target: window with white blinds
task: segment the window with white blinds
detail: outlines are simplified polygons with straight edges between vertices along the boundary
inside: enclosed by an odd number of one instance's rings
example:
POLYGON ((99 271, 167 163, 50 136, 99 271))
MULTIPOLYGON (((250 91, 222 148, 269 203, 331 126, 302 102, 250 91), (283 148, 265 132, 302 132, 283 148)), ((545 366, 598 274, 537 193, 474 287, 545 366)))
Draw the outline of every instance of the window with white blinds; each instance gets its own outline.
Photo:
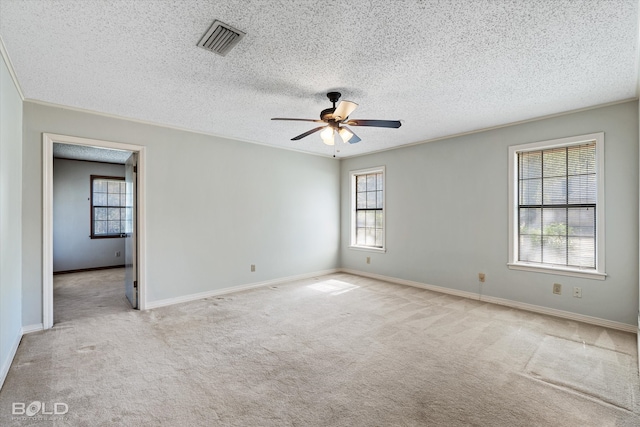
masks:
POLYGON ((599 158, 602 154, 603 134, 593 134, 586 141, 579 137, 570 143, 562 144, 560 140, 511 147, 512 161, 512 195, 515 200, 511 205, 512 229, 511 243, 512 247, 511 264, 544 267, 589 273, 597 273, 603 269, 601 253, 603 234, 599 231, 602 215, 601 176, 602 172, 599 158))
POLYGON ((351 246, 353 247, 377 250, 384 250, 385 230, 384 191, 384 167, 351 172, 352 221, 351 228, 351 246))

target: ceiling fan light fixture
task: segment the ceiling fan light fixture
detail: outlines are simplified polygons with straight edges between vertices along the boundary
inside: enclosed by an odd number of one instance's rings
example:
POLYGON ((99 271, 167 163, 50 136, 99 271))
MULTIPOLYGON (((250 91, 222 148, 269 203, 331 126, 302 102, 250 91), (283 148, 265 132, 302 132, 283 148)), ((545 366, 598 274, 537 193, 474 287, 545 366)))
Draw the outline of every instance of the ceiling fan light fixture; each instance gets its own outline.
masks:
POLYGON ((331 126, 327 126, 320 134, 320 135, 322 139, 325 144, 331 146, 335 144, 334 135, 334 130, 331 126))
POLYGON ((345 144, 347 143, 353 138, 354 134, 347 129, 342 127, 343 128, 340 128, 338 132, 340 136, 345 144))

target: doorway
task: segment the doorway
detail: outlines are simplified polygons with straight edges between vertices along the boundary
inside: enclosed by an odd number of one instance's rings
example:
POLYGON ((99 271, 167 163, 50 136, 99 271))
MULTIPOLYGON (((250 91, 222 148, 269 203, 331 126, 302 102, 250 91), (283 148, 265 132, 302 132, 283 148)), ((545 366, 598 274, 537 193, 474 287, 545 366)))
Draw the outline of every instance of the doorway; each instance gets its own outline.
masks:
POLYGON ((97 149, 105 149, 131 153, 131 162, 125 167, 130 168, 125 177, 129 194, 130 210, 134 215, 130 222, 131 226, 123 233, 127 246, 125 250, 126 280, 126 293, 134 308, 144 310, 146 305, 145 291, 146 277, 145 262, 146 258, 145 199, 145 146, 45 133, 43 137, 43 271, 42 317, 44 330, 53 327, 53 294, 54 290, 53 277, 53 161, 54 144, 63 144, 77 147, 78 149, 90 147, 97 149))

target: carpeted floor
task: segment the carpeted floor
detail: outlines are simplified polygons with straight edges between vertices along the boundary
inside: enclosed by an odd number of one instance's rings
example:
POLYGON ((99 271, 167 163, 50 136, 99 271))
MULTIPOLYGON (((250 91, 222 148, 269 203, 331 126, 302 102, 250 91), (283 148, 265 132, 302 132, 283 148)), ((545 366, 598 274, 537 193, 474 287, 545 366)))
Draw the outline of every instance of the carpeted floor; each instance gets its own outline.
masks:
POLYGON ((248 426, 640 426, 638 387, 636 335, 346 274, 336 274, 141 312, 129 310, 122 289, 123 270, 57 276, 55 281, 56 325, 52 330, 25 335, 0 395, 0 425, 248 426), (35 402, 51 405, 60 401, 68 406, 67 414, 43 421, 37 416, 11 419, 12 402, 35 402))

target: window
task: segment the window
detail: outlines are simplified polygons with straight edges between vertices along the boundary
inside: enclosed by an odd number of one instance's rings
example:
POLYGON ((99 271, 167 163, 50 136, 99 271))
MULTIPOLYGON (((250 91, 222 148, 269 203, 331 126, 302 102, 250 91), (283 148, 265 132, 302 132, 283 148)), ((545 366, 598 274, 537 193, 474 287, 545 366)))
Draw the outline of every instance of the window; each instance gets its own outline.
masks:
POLYGON ((385 237, 384 233, 385 227, 384 198, 384 166, 372 169, 356 171, 350 173, 351 181, 352 214, 351 229, 351 247, 384 251, 385 245, 385 237))
POLYGON ((91 175, 91 238, 110 238, 121 237, 132 229, 131 208, 127 207, 126 192, 126 186, 124 178, 118 177, 97 176, 91 175))
POLYGON ((604 279, 604 212, 603 173, 604 133, 581 136, 509 147, 510 162, 509 167, 510 178, 509 209, 510 268, 529 270, 593 278, 604 279))

